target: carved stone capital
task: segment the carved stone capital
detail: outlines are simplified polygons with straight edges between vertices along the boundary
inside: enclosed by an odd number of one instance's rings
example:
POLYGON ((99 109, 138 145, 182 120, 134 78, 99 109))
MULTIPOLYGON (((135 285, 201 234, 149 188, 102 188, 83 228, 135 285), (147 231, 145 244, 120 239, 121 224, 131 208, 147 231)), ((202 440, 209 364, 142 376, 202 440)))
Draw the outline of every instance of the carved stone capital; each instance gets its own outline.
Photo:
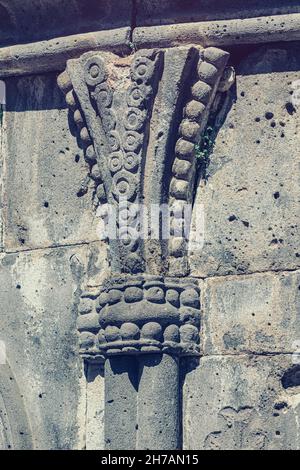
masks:
POLYGON ((146 275, 128 276, 124 275, 109 279, 103 286, 98 296, 88 302, 83 299, 80 307, 81 311, 78 326, 80 333, 80 352, 84 358, 91 361, 104 359, 106 357, 118 354, 136 355, 142 353, 160 353, 165 352, 181 356, 199 355, 199 331, 200 313, 199 290, 196 282, 192 280, 187 280, 146 275))
POLYGON ((199 329, 200 317, 199 290, 192 280, 175 278, 187 274, 187 234, 179 236, 175 229, 183 223, 180 213, 184 205, 193 203, 196 168, 196 149, 200 143, 218 87, 224 89, 222 78, 229 54, 219 49, 189 46, 163 50, 142 50, 127 57, 120 57, 108 52, 87 52, 78 59, 68 60, 66 71, 60 75, 58 82, 66 96, 66 100, 78 129, 78 135, 85 152, 85 157, 90 166, 90 174, 98 184, 96 193, 103 217, 107 217, 110 208, 115 208, 116 232, 107 234, 112 274, 96 296, 82 295, 78 328, 80 332, 80 352, 86 360, 102 360, 106 357, 123 353, 134 355, 149 352, 166 352, 181 356, 199 354, 199 329), (148 237, 137 217, 139 203, 150 213, 152 205, 170 207, 170 236, 165 239, 148 237), (123 214, 131 221, 123 237, 122 219, 123 214))
POLYGON ((213 102, 229 56, 227 52, 211 47, 205 49, 190 46, 174 48, 170 50, 142 50, 127 57, 120 57, 108 52, 92 52, 83 54, 80 58, 68 61, 66 70, 57 80, 66 95, 66 99, 78 128, 80 139, 85 151, 85 157, 90 165, 90 174, 97 182, 97 196, 102 206, 102 213, 105 218, 109 208, 115 208, 117 221, 115 237, 108 233, 108 239, 112 271, 133 274, 148 272, 154 274, 168 273, 172 275, 188 273, 186 257, 187 248, 186 237, 176 235, 176 225, 181 224, 177 217, 174 223, 174 213, 180 211, 183 205, 193 203, 196 166, 195 148, 201 141, 213 102), (171 212, 171 235, 168 240, 154 239, 142 236, 144 228, 136 220, 138 210, 134 209, 139 204, 143 204, 143 209, 150 212, 153 205, 169 205, 171 212), (132 210, 131 223, 124 237, 120 220, 132 210), (124 199, 129 204, 125 207, 121 206, 124 199))
POLYGON ((233 73, 224 73, 229 54, 219 49, 188 46, 169 49, 147 49, 123 58, 108 52, 87 52, 77 59, 68 60, 66 71, 61 74, 58 80, 78 129, 79 140, 90 168, 89 173, 96 183, 96 195, 104 222, 113 222, 115 230, 108 229, 105 235, 108 247, 111 273, 97 292, 89 290, 82 292, 79 308, 78 328, 80 339, 80 353, 87 362, 105 362, 105 391, 106 399, 105 422, 106 448, 145 448, 176 449, 180 444, 180 356, 199 356, 200 296, 197 281, 188 278, 188 259, 189 227, 184 212, 185 207, 192 207, 197 169, 197 154, 208 122, 210 110, 216 110, 216 93, 227 91, 233 73), (169 232, 164 236, 159 222, 159 231, 153 236, 152 228, 144 224, 144 215, 151 214, 153 207, 159 208, 161 221, 166 217, 163 210, 168 209, 169 232), (131 406, 131 412, 123 416, 121 394, 131 406), (153 428, 153 415, 157 418, 153 428), (167 430, 163 435, 160 426, 167 430))

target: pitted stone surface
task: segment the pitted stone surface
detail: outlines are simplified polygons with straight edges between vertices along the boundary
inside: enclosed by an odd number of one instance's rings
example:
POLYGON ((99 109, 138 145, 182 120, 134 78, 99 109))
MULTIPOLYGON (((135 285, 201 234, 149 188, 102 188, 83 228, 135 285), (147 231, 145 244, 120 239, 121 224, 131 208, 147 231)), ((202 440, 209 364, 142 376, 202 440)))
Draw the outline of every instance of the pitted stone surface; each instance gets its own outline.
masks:
MULTIPOLYGON (((24 432, 24 444, 27 449, 31 446, 37 449, 72 449, 80 448, 80 427, 84 419, 84 412, 81 408, 81 402, 84 392, 81 379, 81 365, 77 355, 76 310, 75 305, 79 300, 74 292, 84 276, 84 264, 88 259, 88 249, 84 247, 78 248, 59 248, 51 250, 40 250, 17 254, 2 254, 0 274, 1 282, 0 298, 1 302, 0 321, 1 327, 0 340, 5 342, 8 364, 17 387, 24 403, 23 408, 14 410, 19 416, 14 416, 12 407, 18 406, 11 393, 11 401, 4 400, 13 429, 19 428, 20 432, 24 432), (23 414, 27 414, 31 435, 24 427, 23 414), (82 272, 77 271, 75 259, 82 259, 82 272)), ((15 441, 13 447, 21 448, 21 443, 12 436, 15 441)), ((6 391, 2 389, 2 383, 0 379, 0 395, 6 391)), ((7 367, 0 365, 0 373, 2 378, 2 367, 7 367)))
POLYGON ((214 356, 202 358, 198 367, 187 375, 183 393, 184 407, 184 449, 251 450, 299 449, 299 439, 297 433, 300 409, 299 396, 299 378, 287 387, 282 385, 282 379, 288 371, 294 368, 294 377, 299 371, 299 366, 293 366, 292 355, 283 355, 274 356, 214 356))
POLYGON ((203 312, 201 339, 202 351, 204 355, 253 353, 257 354, 276 353, 291 353, 296 350, 296 344, 300 336, 299 304, 300 300, 300 271, 294 272, 266 273, 215 278, 206 280, 202 288, 203 312))
POLYGON ((2 155, 4 160, 3 189, 5 193, 2 209, 4 224, 4 243, 6 251, 14 251, 80 243, 99 239, 97 232, 98 221, 93 210, 93 196, 94 181, 87 179, 87 164, 84 160, 82 151, 77 145, 75 138, 69 130, 68 113, 54 75, 18 78, 8 80, 6 88, 7 102, 3 125, 5 130, 2 140, 2 155))
POLYGON ((299 222, 299 154, 297 150, 299 145, 299 110, 293 99, 296 95, 296 91, 300 65, 298 52, 299 46, 282 45, 278 47, 258 47, 257 51, 245 55, 236 69, 237 73, 236 90, 230 91, 232 100, 227 110, 228 113, 220 130, 216 127, 217 137, 207 165, 205 174, 198 186, 195 206, 204 211, 205 225, 205 241, 203 249, 190 255, 191 273, 196 276, 209 276, 273 270, 295 269, 299 267, 299 243, 297 234, 299 222))

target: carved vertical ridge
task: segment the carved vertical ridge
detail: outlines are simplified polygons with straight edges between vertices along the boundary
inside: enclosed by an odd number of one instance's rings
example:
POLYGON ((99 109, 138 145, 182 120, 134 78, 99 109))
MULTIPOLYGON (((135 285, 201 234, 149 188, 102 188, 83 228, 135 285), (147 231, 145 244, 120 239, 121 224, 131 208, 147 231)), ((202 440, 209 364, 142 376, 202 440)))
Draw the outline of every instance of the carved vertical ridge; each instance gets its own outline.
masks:
POLYGON ((169 203, 173 211, 173 216, 171 219, 171 232, 174 235, 170 238, 169 245, 169 269, 173 272, 178 273, 183 271, 186 263, 180 265, 177 258, 182 258, 186 255, 187 249, 187 242, 184 236, 176 236, 176 231, 180 232, 184 221, 179 217, 183 212, 184 205, 188 203, 192 204, 193 200, 196 166, 195 145, 201 143, 201 138, 205 129, 209 115, 210 108, 213 102, 221 78, 230 54, 219 49, 213 47, 202 50, 197 65, 197 78, 191 88, 190 97, 183 111, 183 118, 179 128, 178 139, 175 146, 175 156, 172 168, 172 175, 169 188, 169 203))

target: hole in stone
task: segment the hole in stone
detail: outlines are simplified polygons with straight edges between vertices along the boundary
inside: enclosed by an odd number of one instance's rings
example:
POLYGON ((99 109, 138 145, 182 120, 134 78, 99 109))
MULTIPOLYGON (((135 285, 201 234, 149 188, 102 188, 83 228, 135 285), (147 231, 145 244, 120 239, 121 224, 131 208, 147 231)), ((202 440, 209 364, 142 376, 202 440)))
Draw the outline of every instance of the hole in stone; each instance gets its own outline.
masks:
POLYGON ((296 111, 296 110, 292 103, 291 102, 287 102, 285 106, 288 113, 288 114, 293 115, 296 111))
POLYGON ((271 112, 266 112, 265 114, 265 118, 268 120, 272 119, 274 116, 275 115, 271 112))
POLYGON ((288 369, 284 374, 281 380, 282 385, 284 389, 286 389, 300 386, 300 365, 297 364, 288 369))

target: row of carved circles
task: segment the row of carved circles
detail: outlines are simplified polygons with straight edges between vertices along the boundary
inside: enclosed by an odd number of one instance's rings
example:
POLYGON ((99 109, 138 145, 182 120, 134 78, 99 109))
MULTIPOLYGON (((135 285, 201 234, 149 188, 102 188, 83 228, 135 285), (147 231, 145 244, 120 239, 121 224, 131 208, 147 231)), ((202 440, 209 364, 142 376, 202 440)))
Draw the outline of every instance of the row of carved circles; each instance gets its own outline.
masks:
POLYGON ((150 286, 146 288, 134 286, 130 287, 126 287, 124 291, 117 289, 112 289, 108 292, 102 292, 99 296, 96 309, 99 311, 106 305, 113 305, 119 302, 123 301, 127 303, 134 303, 142 301, 144 299, 152 303, 163 304, 167 302, 177 308, 182 306, 196 309, 200 309, 199 292, 196 288, 190 288, 184 289, 181 293, 177 290, 173 288, 164 288, 161 286, 150 286))
MULTIPOLYGON (((83 145, 84 157, 89 166, 89 175, 94 182, 95 186, 95 191, 96 203, 105 201, 106 197, 104 187, 99 170, 97 164, 97 160, 95 150, 86 125, 84 118, 77 101, 76 96, 73 89, 70 89, 71 83, 70 81, 68 88, 65 98, 68 106, 70 110, 73 114, 73 119, 76 126, 78 130, 80 139, 83 145)), ((86 192, 85 186, 81 191, 86 192)), ((65 76, 63 79, 66 80, 65 76)))
POLYGON ((129 107, 125 115, 124 124, 125 131, 122 137, 122 147, 121 145, 120 138, 117 132, 111 129, 108 138, 113 151, 110 155, 109 162, 110 171, 114 174, 112 191, 116 199, 124 198, 131 200, 136 196, 138 180, 131 174, 137 172, 141 161, 140 151, 143 141, 143 136, 142 131, 147 115, 146 110, 142 109, 146 98, 151 91, 151 87, 146 85, 151 78, 154 70, 154 66, 151 60, 145 57, 137 57, 134 61, 131 67, 131 74, 132 78, 136 83, 131 86, 127 95, 127 100, 129 107))
POLYGON ((127 203, 123 206, 122 201, 121 201, 118 208, 119 210, 118 214, 117 227, 118 238, 122 246, 131 252, 137 251, 139 247, 140 243, 140 236, 139 213, 135 204, 127 203))
POLYGON ((98 334, 98 340, 100 344, 104 344, 107 342, 136 340, 151 340, 163 342, 164 341, 171 341, 179 343, 182 342, 190 342, 199 343, 199 331, 196 326, 187 324, 180 326, 174 324, 166 326, 165 328, 157 322, 147 322, 140 328, 134 323, 129 322, 127 323, 123 323, 120 328, 113 326, 107 326, 104 330, 100 330, 98 334))
MULTIPOLYGON (((119 242, 126 250, 132 252, 137 251, 140 241, 140 224, 138 214, 139 216, 138 210, 134 208, 136 208, 136 204, 131 204, 126 201, 126 206, 122 208, 122 202, 121 200, 118 206, 118 211, 116 215, 116 235, 119 242)), ((98 214, 101 218, 107 222, 112 214, 110 213, 108 204, 103 204, 99 210, 98 214)))
POLYGON ((109 167, 111 173, 115 173, 123 169, 123 168, 128 171, 135 173, 138 169, 141 159, 140 154, 135 153, 130 151, 129 152, 125 152, 121 151, 116 151, 110 154, 109 167))
POLYGON ((199 331, 197 327, 189 324, 185 324, 180 326, 173 324, 164 327, 157 322, 146 322, 141 328, 133 322, 127 322, 122 324, 120 328, 113 326, 108 326, 104 329, 102 329, 96 334, 89 332, 81 332, 79 338, 80 348, 88 349, 97 346, 103 347, 107 343, 132 341, 136 342, 140 341, 142 346, 143 342, 152 341, 158 342, 189 343, 199 344, 199 331))
MULTIPOLYGON (((152 89, 149 83, 154 71, 154 65, 152 61, 146 57, 137 57, 131 65, 131 77, 134 82, 130 87, 127 93, 127 99, 128 109, 123 120, 124 130, 122 137, 122 143, 118 132, 113 128, 108 129, 108 139, 110 147, 112 151, 109 157, 108 165, 110 170, 113 175, 112 182, 112 193, 117 201, 124 199, 131 202, 135 200, 137 196, 138 179, 136 175, 139 169, 141 162, 141 149, 143 142, 143 129, 147 116, 147 112, 145 108, 147 99, 151 95, 152 89)), ((136 227, 131 226, 119 231, 119 240, 122 245, 132 252, 137 250, 139 246, 139 233, 136 227)), ((106 100, 107 105, 110 100, 106 100)))
MULTIPOLYGON (((122 144, 127 151, 135 151, 139 149, 142 143, 141 137, 139 133, 142 129, 144 125, 146 117, 146 110, 131 106, 127 111, 125 115, 124 122, 125 132, 123 137, 122 135, 122 144)), ((98 110, 103 124, 104 129, 108 137, 108 140, 111 151, 116 151, 120 149, 121 145, 119 133, 116 131, 117 121, 115 111, 109 108, 111 104, 111 99, 104 98, 101 102, 101 106, 98 106, 98 110)), ((99 103, 99 96, 96 90, 93 94, 94 99, 99 103)), ((107 87, 107 84, 101 84, 101 87, 107 87)))
POLYGON ((148 84, 152 77, 154 73, 155 65, 154 61, 149 58, 145 56, 139 56, 134 59, 134 60, 131 65, 131 76, 134 82, 135 82, 139 85, 144 84, 148 84))
POLYGON ((108 157, 108 167, 113 176, 112 181, 112 193, 118 202, 121 198, 125 198, 130 201, 136 197, 137 189, 137 179, 134 174, 138 172, 141 159, 140 150, 142 143, 142 137, 137 131, 126 131, 123 137, 123 145, 121 146, 120 138, 117 132, 111 131, 108 135, 110 145, 113 150, 108 157))

